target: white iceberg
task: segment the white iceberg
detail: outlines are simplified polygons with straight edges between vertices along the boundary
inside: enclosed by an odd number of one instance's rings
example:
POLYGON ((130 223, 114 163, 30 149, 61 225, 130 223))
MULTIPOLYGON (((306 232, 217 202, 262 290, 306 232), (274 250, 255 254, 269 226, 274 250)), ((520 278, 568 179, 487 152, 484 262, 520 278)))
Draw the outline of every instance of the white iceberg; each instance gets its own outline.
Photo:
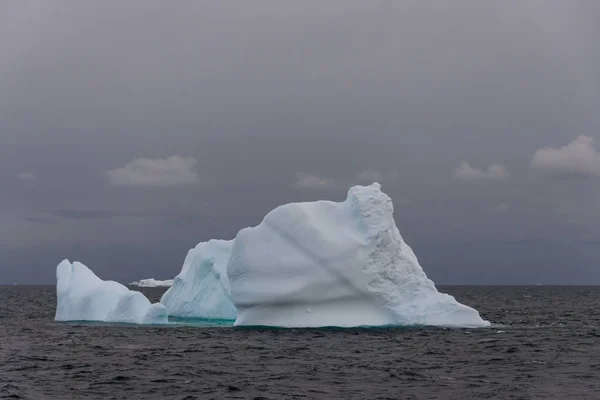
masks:
POLYGON ((147 278, 149 279, 144 279, 130 283, 131 286, 148 287, 168 287, 172 286, 174 280, 157 280, 153 278, 147 278))
POLYGON ((81 263, 77 262, 72 263, 64 259, 57 267, 57 303, 55 321, 91 321, 116 322, 142 324, 168 324, 168 313, 166 308, 160 303, 151 304, 149 300, 140 292, 130 290, 122 284, 112 281, 105 281, 96 276, 91 270, 81 263))
POLYGON ((286 327, 359 326, 414 326, 423 325, 465 327, 480 327, 489 326, 474 309, 459 303, 450 295, 439 293, 432 281, 428 279, 411 248, 405 243, 394 222, 392 200, 375 184, 368 186, 356 186, 350 189, 345 202, 320 201, 309 203, 293 203, 281 206, 270 212, 258 226, 241 230, 233 241, 212 241, 201 243, 188 253, 181 272, 161 300, 173 316, 223 319, 236 318, 235 325, 257 325, 286 327))
POLYGON ((213 240, 201 243, 189 251, 185 259, 181 272, 174 280, 172 287, 163 296, 160 302, 167 307, 170 315, 175 317, 235 320, 237 313, 231 299, 231 294, 226 270, 230 255, 233 241, 213 240))

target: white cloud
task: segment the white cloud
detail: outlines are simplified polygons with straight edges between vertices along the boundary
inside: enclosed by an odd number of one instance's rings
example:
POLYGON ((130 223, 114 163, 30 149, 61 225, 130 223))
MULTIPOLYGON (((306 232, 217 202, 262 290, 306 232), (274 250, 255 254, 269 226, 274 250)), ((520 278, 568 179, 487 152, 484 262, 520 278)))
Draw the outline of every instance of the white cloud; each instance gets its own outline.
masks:
POLYGON ((371 170, 367 170, 362 172, 356 178, 359 183, 364 184, 370 184, 375 182, 379 182, 379 183, 383 182, 383 178, 382 176, 379 172, 371 170))
POLYGON ((315 175, 303 174, 298 174, 297 179, 292 186, 297 189, 326 189, 335 186, 334 180, 332 179, 321 177, 315 175))
POLYGON ((581 135, 572 142, 567 145, 560 148, 553 148, 549 147, 540 149, 536 151, 530 164, 531 169, 546 175, 556 177, 579 177, 600 176, 600 155, 594 147, 594 138, 587 136, 581 135))
POLYGON ((478 167, 472 167, 468 162, 464 161, 455 169, 454 176, 456 179, 467 180, 496 180, 508 178, 510 175, 509 171, 503 166, 497 164, 491 165, 485 170, 478 167))
POLYGON ((20 180, 32 180, 34 179, 34 175, 32 172, 24 171, 17 174, 17 178, 20 180))
POLYGON ((159 159, 137 158, 127 163, 122 167, 107 171, 107 175, 111 184, 115 185, 132 186, 175 186, 191 184, 197 182, 197 174, 193 170, 197 162, 193 157, 184 157, 175 155, 167 158, 159 159))

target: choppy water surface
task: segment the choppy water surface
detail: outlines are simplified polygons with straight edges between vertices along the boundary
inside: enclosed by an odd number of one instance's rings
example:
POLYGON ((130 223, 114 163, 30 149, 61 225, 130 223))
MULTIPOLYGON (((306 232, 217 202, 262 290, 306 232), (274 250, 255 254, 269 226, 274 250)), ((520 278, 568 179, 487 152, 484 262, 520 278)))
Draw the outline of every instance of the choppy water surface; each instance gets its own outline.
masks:
MULTIPOLYGON (((0 398, 53 399, 206 399, 475 399, 488 398, 511 399, 600 399, 600 287, 451 287, 439 289, 480 310, 483 317, 495 323, 492 328, 480 329, 256 329, 221 326, 192 326, 148 327, 96 324, 67 324, 54 322, 55 292, 54 286, 0 286, 0 398)), ((157 301, 165 289, 142 289, 153 301, 157 301)))

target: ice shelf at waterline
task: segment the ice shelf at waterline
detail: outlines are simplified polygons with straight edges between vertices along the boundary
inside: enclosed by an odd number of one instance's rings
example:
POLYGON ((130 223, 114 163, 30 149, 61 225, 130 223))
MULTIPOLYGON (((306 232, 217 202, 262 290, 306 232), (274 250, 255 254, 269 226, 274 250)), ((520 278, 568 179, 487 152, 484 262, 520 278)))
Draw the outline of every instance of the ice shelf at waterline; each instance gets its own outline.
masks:
POLYGON ((57 303, 55 321, 90 321, 113 322, 143 324, 168 324, 168 313, 166 308, 160 303, 151 304, 149 300, 140 292, 130 290, 122 284, 112 281, 105 281, 96 276, 91 270, 81 263, 77 262, 72 263, 64 259, 57 267, 57 303))
POLYGON ((404 241, 394 222, 392 201, 382 190, 378 183, 350 188, 345 202, 322 201, 286 204, 271 211, 258 226, 242 229, 232 241, 212 241, 201 243, 188 253, 181 272, 161 300, 173 316, 202 318, 235 319, 235 325, 257 325, 286 327, 355 326, 407 326, 424 325, 466 327, 480 327, 489 326, 474 309, 457 302, 452 296, 438 292, 434 284, 426 275, 412 250, 404 241))

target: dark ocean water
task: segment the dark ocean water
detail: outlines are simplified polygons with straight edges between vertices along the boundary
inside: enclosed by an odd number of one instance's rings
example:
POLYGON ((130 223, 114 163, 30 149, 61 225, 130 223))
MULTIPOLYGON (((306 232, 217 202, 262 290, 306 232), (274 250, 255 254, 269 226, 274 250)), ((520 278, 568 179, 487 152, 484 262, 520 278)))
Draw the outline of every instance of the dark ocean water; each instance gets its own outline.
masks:
MULTIPOLYGON (((495 326, 483 329, 271 329, 189 326, 157 327, 54 323, 55 291, 53 286, 0 286, 0 398, 53 399, 429 399, 600 399, 600 287, 440 287, 461 301, 476 308, 495 326)), ((163 289, 143 289, 154 302, 160 298, 163 289)))

